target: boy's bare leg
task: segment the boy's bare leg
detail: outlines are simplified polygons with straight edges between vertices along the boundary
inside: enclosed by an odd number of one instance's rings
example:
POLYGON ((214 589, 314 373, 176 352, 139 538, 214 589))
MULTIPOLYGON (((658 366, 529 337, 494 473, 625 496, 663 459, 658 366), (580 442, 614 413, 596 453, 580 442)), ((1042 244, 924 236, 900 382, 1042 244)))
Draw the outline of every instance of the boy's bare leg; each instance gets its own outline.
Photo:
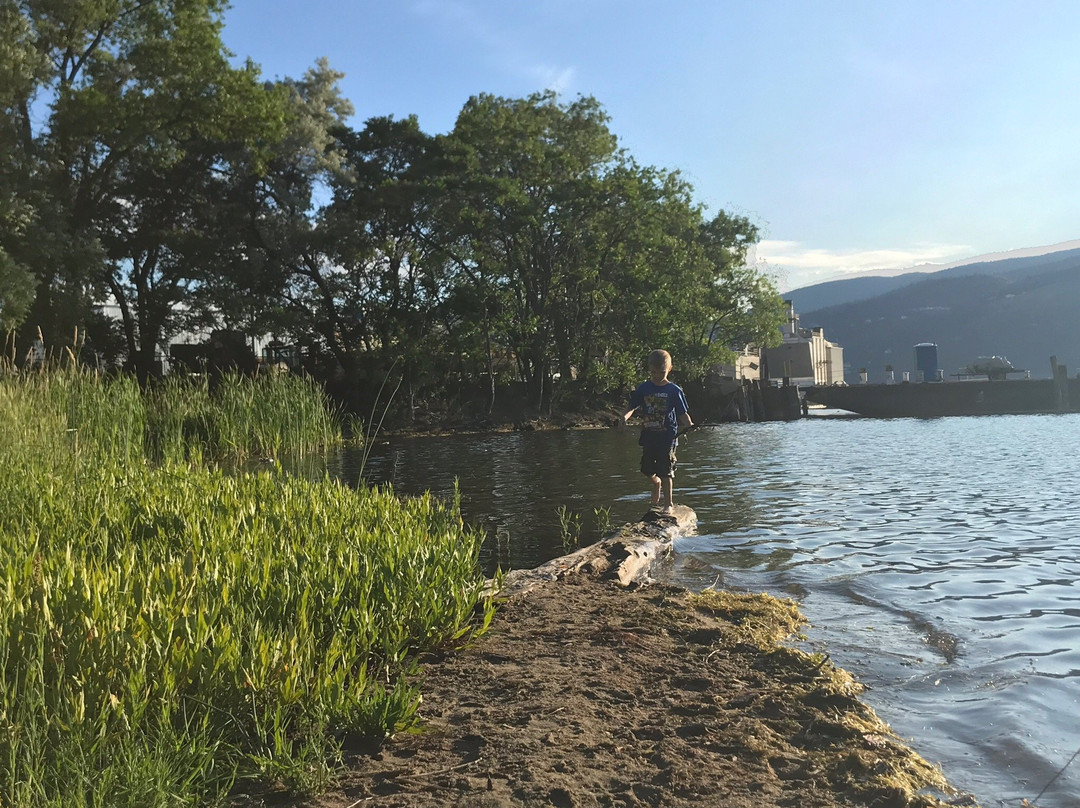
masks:
POLYGON ((673 507, 673 477, 665 477, 662 481, 663 485, 664 505, 669 508, 673 507))
POLYGON ((655 474, 651 476, 652 490, 651 501, 653 505, 657 505, 660 503, 661 493, 661 478, 655 474))

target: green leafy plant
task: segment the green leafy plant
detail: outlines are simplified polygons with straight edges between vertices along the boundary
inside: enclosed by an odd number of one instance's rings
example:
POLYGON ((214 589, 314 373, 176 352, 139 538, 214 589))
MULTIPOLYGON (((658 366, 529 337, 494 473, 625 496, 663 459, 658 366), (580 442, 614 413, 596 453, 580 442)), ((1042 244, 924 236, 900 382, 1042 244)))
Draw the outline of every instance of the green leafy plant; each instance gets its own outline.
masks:
POLYGON ((597 536, 601 538, 611 531, 610 507, 605 507, 598 507, 593 509, 597 536))
MULTIPOLYGON (((463 527, 456 500, 446 504, 427 496, 402 501, 386 491, 351 488, 325 477, 311 481, 284 473, 275 464, 254 472, 210 467, 194 460, 229 445, 235 458, 272 445, 284 453, 306 433, 281 414, 277 430, 259 434, 247 409, 277 412, 262 400, 282 388, 233 379, 219 401, 203 390, 164 386, 143 397, 134 382, 68 371, 0 378, 0 711, 0 804, 13 806, 219 804, 239 777, 271 778, 301 790, 316 790, 328 783, 345 736, 377 740, 414 723, 420 694, 408 676, 420 651, 461 641, 487 625, 493 612, 477 562, 482 536, 463 527), (194 412, 214 424, 218 442, 183 425, 194 412)), ((315 408, 320 398, 312 391, 292 406, 315 408)))
POLYGON ((581 516, 562 504, 556 511, 559 519, 561 540, 564 553, 568 553, 574 548, 578 547, 580 541, 581 521, 581 516))

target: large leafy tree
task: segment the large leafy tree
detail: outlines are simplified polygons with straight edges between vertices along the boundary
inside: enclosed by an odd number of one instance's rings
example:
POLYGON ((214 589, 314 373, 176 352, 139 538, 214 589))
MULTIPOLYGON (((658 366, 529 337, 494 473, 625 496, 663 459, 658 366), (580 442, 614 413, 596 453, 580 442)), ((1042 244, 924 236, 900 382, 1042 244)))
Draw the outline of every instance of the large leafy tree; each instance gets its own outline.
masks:
POLYGON ((565 104, 549 92, 518 100, 479 95, 466 104, 446 145, 448 171, 441 209, 457 271, 457 286, 471 290, 473 299, 481 302, 489 357, 500 349, 513 358, 534 407, 550 407, 555 374, 588 390, 603 391, 626 384, 636 373, 647 348, 665 345, 681 356, 681 366, 695 373, 730 354, 731 344, 766 339, 779 321, 779 301, 770 283, 745 264, 746 250, 757 238, 757 230, 747 219, 721 214, 707 222, 689 184, 677 173, 641 166, 621 150, 598 101, 586 97, 565 104))
POLYGON ((584 339, 575 355, 582 381, 599 390, 622 386, 639 373, 641 358, 649 348, 663 345, 681 354, 675 336, 686 330, 686 304, 699 298, 692 286, 700 280, 692 274, 696 249, 694 236, 700 213, 692 201, 691 188, 677 173, 640 166, 628 158, 606 178, 605 204, 592 228, 596 239, 594 271, 582 277, 588 317, 571 332, 584 339))
POLYGON ((417 393, 438 374, 443 343, 436 319, 447 288, 442 234, 436 230, 432 214, 433 195, 429 180, 435 145, 433 138, 421 131, 415 117, 398 120, 386 117, 369 119, 362 130, 340 132, 346 170, 338 175, 333 201, 323 221, 333 236, 333 273, 323 276, 333 283, 335 301, 343 312, 337 323, 346 324, 338 339, 364 351, 366 378, 380 386, 395 364, 399 366, 411 410, 415 407, 417 393))
POLYGON ((297 278, 319 277, 329 264, 327 256, 333 242, 322 221, 335 182, 344 169, 339 135, 354 108, 341 94, 338 84, 343 75, 321 59, 299 79, 286 78, 276 84, 285 106, 284 135, 264 149, 249 149, 239 170, 235 171, 216 211, 223 228, 219 236, 221 270, 202 288, 212 306, 235 326, 256 333, 269 333, 293 338, 305 344, 321 343, 322 348, 333 348, 324 339, 335 332, 332 313, 327 327, 314 315, 320 301, 293 293, 297 278))
POLYGON ((8 110, 23 135, 21 147, 28 185, 37 204, 33 226, 40 236, 32 241, 47 246, 31 258, 39 280, 34 315, 56 330, 86 315, 79 303, 108 294, 120 309, 131 366, 144 377, 153 370, 156 346, 194 314, 191 292, 204 280, 211 264, 210 211, 234 154, 275 139, 282 114, 276 96, 260 82, 255 66, 232 67, 220 37, 223 0, 7 0, 8 13, 17 13, 25 42, 43 66, 8 110), (31 110, 47 110, 45 124, 36 132, 31 125, 31 110))
MULTIPOLYGON (((431 329, 426 312, 439 292, 425 275, 428 266, 418 234, 424 228, 420 211, 424 204, 412 181, 430 146, 430 138, 420 131, 415 119, 373 118, 358 132, 344 124, 353 107, 339 94, 338 82, 342 76, 321 61, 300 80, 285 80, 289 106, 286 137, 275 146, 263 172, 251 172, 237 188, 249 229, 239 248, 248 270, 232 277, 246 279, 248 294, 263 303, 263 316, 255 318, 255 325, 307 345, 310 351, 328 359, 340 393, 354 405, 365 403, 365 380, 378 386, 393 365, 400 364, 410 382, 415 379, 431 329)), ((225 298, 238 296, 239 287, 223 290, 225 298)))
POLYGON ((516 362, 521 379, 526 383, 530 402, 540 409, 550 404, 551 382, 566 329, 575 319, 564 290, 581 285, 581 272, 595 273, 592 249, 596 241, 589 232, 605 202, 604 178, 620 160, 617 140, 607 127, 607 117, 595 99, 585 97, 564 105, 550 92, 519 99, 506 99, 483 94, 469 100, 461 112, 447 146, 453 172, 449 180, 450 218, 460 276, 474 287, 488 318, 493 310, 504 311, 503 330, 499 337, 516 362))
POLYGON ((746 263, 748 250, 759 239, 758 229, 745 217, 720 213, 700 226, 698 240, 704 252, 708 284, 701 324, 708 326, 697 332, 708 336, 701 344, 709 349, 703 353, 706 360, 729 359, 729 355, 717 355, 717 349, 741 348, 749 344, 771 346, 779 343, 779 327, 785 316, 785 307, 773 281, 746 263))
POLYGON ((35 216, 29 161, 33 154, 29 102, 46 69, 45 60, 34 46, 30 23, 12 0, 0 0, 0 109, 4 110, 0 123, 0 329, 7 331, 19 325, 25 317, 33 299, 35 280, 29 265, 28 233, 35 216))

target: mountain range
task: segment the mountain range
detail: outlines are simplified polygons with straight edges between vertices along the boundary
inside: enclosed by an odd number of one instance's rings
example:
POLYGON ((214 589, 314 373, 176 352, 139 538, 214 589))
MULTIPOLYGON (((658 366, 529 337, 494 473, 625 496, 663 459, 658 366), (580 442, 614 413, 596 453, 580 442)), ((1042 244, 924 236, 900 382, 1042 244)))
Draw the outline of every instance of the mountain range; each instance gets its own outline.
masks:
POLYGON ((850 383, 858 382, 860 369, 866 368, 870 381, 884 381, 887 366, 891 365, 899 381, 903 371, 914 371, 914 345, 929 342, 938 345, 938 364, 947 378, 983 356, 1005 356, 1015 368, 1029 370, 1033 379, 1050 377, 1050 355, 1068 366, 1072 376, 1080 369, 1080 246, 1044 254, 958 264, 935 271, 913 271, 891 276, 862 277, 821 283, 790 291, 783 297, 793 302, 803 328, 822 327, 826 338, 844 348, 845 379, 850 383))

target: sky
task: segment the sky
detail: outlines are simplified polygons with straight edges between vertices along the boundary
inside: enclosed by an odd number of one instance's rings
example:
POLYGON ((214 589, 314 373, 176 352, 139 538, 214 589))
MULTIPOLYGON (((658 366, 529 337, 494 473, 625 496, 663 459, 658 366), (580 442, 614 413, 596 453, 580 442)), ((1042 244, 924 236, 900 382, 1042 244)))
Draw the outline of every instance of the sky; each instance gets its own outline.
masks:
POLYGON ((706 209, 748 216, 763 233, 753 259, 786 290, 828 280, 952 262, 987 254, 1080 240, 1080 3, 1075 0, 607 0, 235 0, 225 16, 224 41, 237 56, 254 60, 267 78, 299 77, 321 57, 346 74, 340 86, 356 108, 354 127, 374 116, 416 117, 429 134, 449 132, 466 100, 480 93, 516 98, 551 88, 568 100, 590 94, 603 105, 621 145, 640 163, 681 171, 706 209))

